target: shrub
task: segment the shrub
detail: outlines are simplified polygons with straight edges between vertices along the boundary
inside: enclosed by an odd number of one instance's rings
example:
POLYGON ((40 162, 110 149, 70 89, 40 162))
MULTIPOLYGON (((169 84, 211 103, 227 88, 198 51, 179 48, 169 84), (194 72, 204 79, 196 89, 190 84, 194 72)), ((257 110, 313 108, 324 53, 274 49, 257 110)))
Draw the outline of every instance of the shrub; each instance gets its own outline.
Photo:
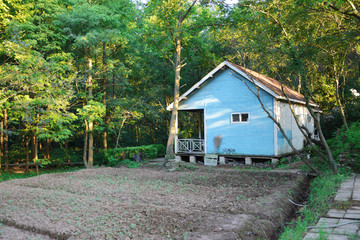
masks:
POLYGON ((162 144, 153 144, 148 146, 152 146, 155 147, 157 150, 157 154, 158 158, 160 156, 165 156, 166 152, 166 147, 162 144))
POLYGON ((356 171, 360 171, 360 121, 351 124, 347 132, 343 126, 338 134, 328 141, 331 148, 334 156, 341 165, 344 166, 349 167, 356 171))
POLYGON ((105 154, 105 156, 106 164, 110 166, 115 166, 119 164, 126 159, 133 159, 135 154, 136 154, 140 153, 144 159, 152 159, 157 157, 159 153, 160 150, 162 152, 160 153, 165 152, 164 148, 166 147, 161 144, 153 144, 151 145, 146 145, 135 147, 116 148, 107 150, 105 154))

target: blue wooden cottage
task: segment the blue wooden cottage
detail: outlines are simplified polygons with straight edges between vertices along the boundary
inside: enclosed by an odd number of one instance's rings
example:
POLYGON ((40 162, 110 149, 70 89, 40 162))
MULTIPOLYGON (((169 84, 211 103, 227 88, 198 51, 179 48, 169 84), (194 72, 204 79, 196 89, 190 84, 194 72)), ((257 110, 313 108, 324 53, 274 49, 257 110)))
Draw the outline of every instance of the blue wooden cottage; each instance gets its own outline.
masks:
MULTIPOLYGON (((176 126, 175 150, 176 156, 189 156, 193 162, 195 156, 203 156, 207 154, 217 154, 223 162, 225 157, 233 157, 244 158, 248 164, 255 158, 277 159, 292 152, 292 150, 278 128, 263 109, 254 93, 259 93, 262 101, 266 107, 281 124, 287 135, 297 149, 303 149, 305 139, 298 128, 282 89, 280 83, 276 80, 225 60, 182 95, 179 102, 179 114, 184 111, 189 111, 198 113, 202 121, 198 136, 187 139, 179 139, 178 134, 179 130, 176 126), (221 143, 215 151, 215 137, 221 137, 221 143)), ((305 105, 304 96, 284 85, 284 90, 291 102, 297 118, 304 125, 316 136, 316 132, 314 128, 314 122, 305 105)), ((173 104, 170 104, 167 109, 171 111, 173 104)))

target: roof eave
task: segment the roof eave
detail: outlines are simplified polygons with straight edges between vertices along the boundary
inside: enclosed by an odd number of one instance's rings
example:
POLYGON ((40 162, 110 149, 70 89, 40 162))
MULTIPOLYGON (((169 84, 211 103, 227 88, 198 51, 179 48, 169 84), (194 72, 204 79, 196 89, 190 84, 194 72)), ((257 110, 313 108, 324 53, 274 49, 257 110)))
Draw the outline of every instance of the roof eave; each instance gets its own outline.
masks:
MULTIPOLYGON (((301 105, 306 105, 306 102, 304 101, 299 100, 295 99, 289 98, 290 102, 294 103, 303 104, 301 105)), ((275 98, 278 100, 282 100, 287 101, 287 98, 283 96, 279 96, 275 98)), ((310 103, 309 104, 310 106, 318 108, 319 106, 318 104, 310 103)))
POLYGON ((228 67, 248 80, 253 83, 257 86, 265 91, 275 98, 279 97, 279 95, 259 82, 253 77, 249 74, 240 70, 231 64, 227 61, 224 61, 228 67))
MULTIPOLYGON (((196 89, 203 83, 208 79, 212 77, 213 77, 213 75, 223 67, 226 65, 230 65, 225 63, 228 61, 225 61, 219 64, 219 65, 206 75, 199 81, 194 85, 187 91, 182 95, 180 96, 179 101, 179 102, 189 95, 192 92, 196 89)), ((173 107, 174 102, 173 102, 165 109, 170 112, 173 107)))
MULTIPOLYGON (((253 77, 245 72, 239 69, 234 66, 229 62, 225 60, 205 76, 182 95, 180 96, 179 101, 180 102, 196 89, 207 80, 212 77, 218 71, 226 65, 228 67, 235 72, 242 76, 246 79, 253 83, 258 87, 262 89, 278 100, 286 100, 286 98, 276 93, 264 85, 259 82, 253 77)), ((290 99, 290 101, 296 103, 305 105, 306 103, 307 102, 295 99, 290 99)), ((172 102, 166 109, 167 111, 171 111, 173 107, 174 102, 172 102)), ((310 103, 310 106, 315 107, 320 107, 316 104, 314 104, 310 103)))

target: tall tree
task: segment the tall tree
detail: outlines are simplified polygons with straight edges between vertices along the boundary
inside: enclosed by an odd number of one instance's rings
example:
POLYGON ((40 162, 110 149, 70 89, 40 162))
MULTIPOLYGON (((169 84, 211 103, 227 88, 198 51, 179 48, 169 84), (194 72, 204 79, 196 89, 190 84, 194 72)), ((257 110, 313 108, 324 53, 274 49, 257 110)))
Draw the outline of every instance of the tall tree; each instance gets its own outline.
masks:
POLYGON ((203 16, 204 9, 210 10, 213 5, 196 1, 198 0, 187 1, 169 0, 161 1, 155 0, 153 1, 149 1, 147 11, 148 11, 147 28, 148 29, 147 36, 149 40, 162 55, 172 64, 174 71, 173 104, 171 115, 167 145, 166 156, 166 161, 174 158, 174 142, 176 130, 176 121, 178 113, 178 107, 180 92, 181 69, 186 65, 182 56, 183 47, 188 45, 191 39, 208 26, 211 25, 208 21, 205 25, 204 22, 196 21, 196 15, 203 16), (193 14, 195 12, 198 14, 193 14))

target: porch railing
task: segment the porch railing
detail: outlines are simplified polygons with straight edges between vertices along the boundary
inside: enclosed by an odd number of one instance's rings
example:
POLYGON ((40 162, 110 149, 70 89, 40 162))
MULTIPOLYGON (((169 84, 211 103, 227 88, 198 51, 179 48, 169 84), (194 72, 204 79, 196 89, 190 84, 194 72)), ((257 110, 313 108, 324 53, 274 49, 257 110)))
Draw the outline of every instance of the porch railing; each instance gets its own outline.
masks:
POLYGON ((177 153, 204 153, 204 139, 178 139, 177 142, 177 153))

